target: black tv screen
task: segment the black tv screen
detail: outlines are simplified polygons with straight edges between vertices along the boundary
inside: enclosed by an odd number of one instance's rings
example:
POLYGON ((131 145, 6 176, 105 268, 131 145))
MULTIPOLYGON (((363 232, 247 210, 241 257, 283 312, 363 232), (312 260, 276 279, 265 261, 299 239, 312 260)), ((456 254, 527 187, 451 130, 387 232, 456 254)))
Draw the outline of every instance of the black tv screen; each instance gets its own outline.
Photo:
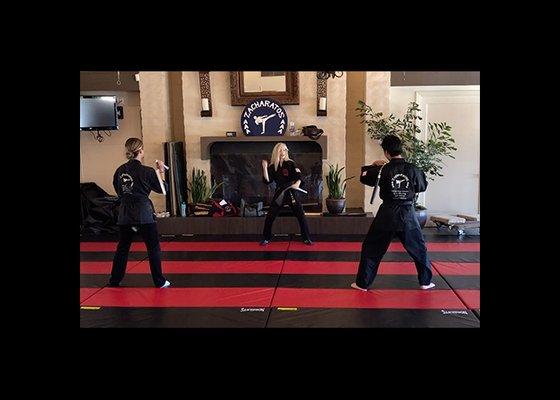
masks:
POLYGON ((107 95, 109 96, 80 96, 80 130, 118 130, 117 117, 116 96, 107 95))

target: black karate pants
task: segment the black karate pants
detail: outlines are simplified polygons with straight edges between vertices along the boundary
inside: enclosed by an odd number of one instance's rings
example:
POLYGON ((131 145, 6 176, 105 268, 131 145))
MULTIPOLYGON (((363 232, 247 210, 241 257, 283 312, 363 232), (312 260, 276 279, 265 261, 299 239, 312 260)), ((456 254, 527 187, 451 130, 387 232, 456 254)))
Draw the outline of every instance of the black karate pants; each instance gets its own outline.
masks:
POLYGON ((300 226, 300 230, 303 240, 311 240, 309 230, 302 205, 294 194, 290 190, 283 194, 284 196, 281 207, 276 202, 272 202, 266 216, 263 234, 265 240, 271 240, 272 235, 271 231, 272 229, 272 225, 283 205, 288 204, 292 210, 298 221, 300 226))
POLYGON ((113 263, 109 285, 116 286, 121 282, 125 274, 129 251, 134 233, 132 227, 136 225, 146 245, 149 259, 149 263, 153 282, 156 287, 160 287, 164 284, 166 280, 162 273, 161 263, 160 246, 156 223, 148 223, 150 224, 128 225, 119 225, 120 233, 119 241, 116 252, 114 256, 113 263))
POLYGON ((391 242, 392 238, 396 235, 399 239, 408 253, 414 261, 416 268, 420 285, 426 285, 430 283, 432 278, 431 266, 421 229, 418 225, 409 227, 399 231, 385 230, 379 228, 374 221, 362 245, 361 257, 358 271, 356 279, 356 284, 362 288, 368 288, 372 285, 377 274, 380 263, 388 248, 391 242))

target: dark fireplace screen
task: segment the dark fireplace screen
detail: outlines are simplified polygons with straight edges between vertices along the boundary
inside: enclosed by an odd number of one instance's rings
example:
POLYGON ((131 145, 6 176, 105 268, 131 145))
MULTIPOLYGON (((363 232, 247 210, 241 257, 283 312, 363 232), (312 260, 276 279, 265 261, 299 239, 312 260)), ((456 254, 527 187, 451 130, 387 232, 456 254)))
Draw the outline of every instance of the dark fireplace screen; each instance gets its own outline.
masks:
MULTIPOLYGON (((229 143, 217 142, 212 145, 210 154, 211 164, 211 182, 224 182, 213 197, 222 197, 239 207, 242 198, 249 203, 263 201, 265 207, 269 205, 275 190, 275 184, 265 185, 262 179, 262 169, 261 160, 266 159, 270 162, 270 155, 277 142, 233 142, 229 143)), ((286 142, 290 157, 302 173, 302 182, 300 187, 308 192, 308 194, 298 192, 298 197, 306 212, 322 212, 322 192, 323 188, 322 169, 322 155, 321 148, 318 143, 310 141, 308 142, 286 142)))

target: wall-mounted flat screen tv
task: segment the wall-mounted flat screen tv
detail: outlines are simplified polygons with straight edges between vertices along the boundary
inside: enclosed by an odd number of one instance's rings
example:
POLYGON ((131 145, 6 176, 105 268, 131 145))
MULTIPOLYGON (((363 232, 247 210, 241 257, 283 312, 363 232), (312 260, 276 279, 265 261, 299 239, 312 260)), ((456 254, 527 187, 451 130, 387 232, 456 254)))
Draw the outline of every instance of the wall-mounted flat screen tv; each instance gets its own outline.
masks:
POLYGON ((116 96, 106 95, 108 96, 101 95, 99 96, 80 96, 80 130, 84 131, 99 130, 118 130, 117 113, 117 101, 116 96))

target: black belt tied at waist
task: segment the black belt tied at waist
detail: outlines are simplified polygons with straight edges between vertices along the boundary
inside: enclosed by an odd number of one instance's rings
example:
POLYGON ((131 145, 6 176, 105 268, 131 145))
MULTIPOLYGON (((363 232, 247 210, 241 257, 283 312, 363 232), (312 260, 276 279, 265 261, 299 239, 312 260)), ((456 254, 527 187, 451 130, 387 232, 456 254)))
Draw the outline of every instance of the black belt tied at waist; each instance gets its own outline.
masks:
POLYGON ((412 201, 396 202, 398 201, 385 201, 384 199, 383 204, 384 204, 388 206, 410 206, 414 204, 414 202, 412 201))

